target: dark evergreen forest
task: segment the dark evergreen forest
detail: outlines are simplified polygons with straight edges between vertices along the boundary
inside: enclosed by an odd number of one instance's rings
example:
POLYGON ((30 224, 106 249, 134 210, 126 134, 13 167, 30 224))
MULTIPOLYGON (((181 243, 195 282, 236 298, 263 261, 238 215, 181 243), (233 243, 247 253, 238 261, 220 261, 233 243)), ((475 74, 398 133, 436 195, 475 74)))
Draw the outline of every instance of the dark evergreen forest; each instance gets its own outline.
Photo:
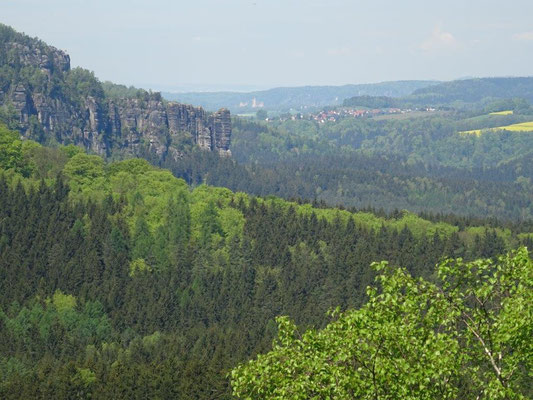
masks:
POLYGON ((73 146, 52 149, 19 140, 17 135, 2 127, 0 193, 0 398, 231 398, 228 374, 236 365, 270 348, 277 331, 276 316, 288 315, 302 328, 323 327, 331 320, 326 311, 338 307, 344 310, 362 305, 366 300, 365 287, 373 282, 375 271, 369 267, 373 261, 387 259, 394 266, 405 266, 413 275, 432 280, 435 263, 447 256, 473 258, 494 256, 522 244, 531 244, 532 238, 527 225, 452 216, 433 216, 427 219, 405 212, 378 215, 365 211, 333 209, 322 203, 291 202, 273 197, 256 197, 210 186, 189 187, 184 181, 137 159, 106 164, 100 157, 87 155, 73 146))

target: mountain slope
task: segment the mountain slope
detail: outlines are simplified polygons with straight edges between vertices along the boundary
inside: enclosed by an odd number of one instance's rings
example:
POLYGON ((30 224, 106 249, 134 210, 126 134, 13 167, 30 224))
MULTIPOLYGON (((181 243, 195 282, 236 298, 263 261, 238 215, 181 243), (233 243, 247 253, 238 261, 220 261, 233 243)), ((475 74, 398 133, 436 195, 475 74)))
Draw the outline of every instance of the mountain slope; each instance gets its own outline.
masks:
POLYGON ((81 68, 71 69, 69 55, 38 40, 19 33, 4 25, 0 25, 0 117, 14 127, 18 128, 24 136, 42 142, 74 143, 98 154, 117 157, 154 153, 161 159, 168 157, 177 158, 195 144, 201 148, 226 155, 230 154, 231 120, 229 110, 222 109, 212 115, 199 107, 164 101, 159 94, 138 90, 134 96, 121 97, 105 95, 112 89, 107 84, 106 91, 100 81, 90 72, 81 68))

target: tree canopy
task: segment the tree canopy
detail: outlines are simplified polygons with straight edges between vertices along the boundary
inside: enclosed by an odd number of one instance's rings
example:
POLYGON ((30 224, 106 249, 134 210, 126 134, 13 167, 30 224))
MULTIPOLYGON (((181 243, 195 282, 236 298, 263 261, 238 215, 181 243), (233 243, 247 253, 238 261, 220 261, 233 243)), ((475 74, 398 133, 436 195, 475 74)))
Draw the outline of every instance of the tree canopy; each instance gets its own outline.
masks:
POLYGON ((438 284, 431 283, 421 278, 414 278, 404 269, 392 268, 385 262, 374 264, 379 286, 367 288, 368 301, 363 307, 342 313, 334 312, 335 320, 321 330, 310 330, 300 334, 295 324, 285 317, 278 318, 278 336, 271 351, 234 369, 231 374, 234 395, 239 398, 290 399, 492 399, 525 399, 532 394, 533 356, 533 264, 525 247, 494 260, 487 259, 465 262, 460 259, 443 261, 437 266, 438 284))

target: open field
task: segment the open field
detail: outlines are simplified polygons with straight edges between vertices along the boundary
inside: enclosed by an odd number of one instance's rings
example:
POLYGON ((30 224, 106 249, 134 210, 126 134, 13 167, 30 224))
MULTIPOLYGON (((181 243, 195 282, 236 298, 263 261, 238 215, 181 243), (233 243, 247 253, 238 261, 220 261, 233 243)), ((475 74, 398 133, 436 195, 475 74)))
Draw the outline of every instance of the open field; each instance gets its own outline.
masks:
POLYGON ((506 111, 492 112, 488 114, 490 115, 512 115, 513 113, 513 111, 511 110, 504 110, 506 111))
POLYGON ((458 133, 465 134, 473 134, 477 136, 481 136, 482 132, 495 131, 504 130, 516 132, 533 132, 533 121, 529 121, 531 122, 526 122, 520 123, 504 126, 492 128, 464 131, 458 133))

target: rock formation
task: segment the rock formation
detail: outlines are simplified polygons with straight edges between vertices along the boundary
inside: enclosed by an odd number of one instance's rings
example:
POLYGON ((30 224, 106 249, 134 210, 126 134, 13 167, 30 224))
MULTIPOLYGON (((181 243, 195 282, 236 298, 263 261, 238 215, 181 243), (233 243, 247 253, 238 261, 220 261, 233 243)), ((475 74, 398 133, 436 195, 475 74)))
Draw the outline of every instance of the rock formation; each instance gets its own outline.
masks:
POLYGON ((189 133, 197 145, 202 149, 217 152, 221 155, 230 155, 231 123, 230 112, 225 108, 209 116, 202 108, 173 102, 165 102, 161 100, 151 100, 144 102, 138 99, 122 99, 108 101, 111 138, 118 143, 119 147, 126 149, 129 154, 137 154, 139 145, 147 145, 149 149, 160 156, 165 156, 170 150, 173 156, 179 156, 179 151, 173 146, 174 138, 178 138, 185 133, 189 133))
POLYGON ((231 118, 229 110, 222 109, 212 115, 200 107, 164 101, 158 93, 141 91, 141 96, 112 98, 105 95, 101 83, 89 72, 80 69, 82 75, 92 77, 92 81, 78 83, 70 68, 70 58, 67 54, 40 41, 15 32, 11 28, 0 25, 0 67, 4 66, 13 72, 6 77, 15 76, 4 83, 0 75, 0 106, 11 109, 18 118, 20 130, 23 136, 36 139, 36 131, 41 132, 38 140, 80 145, 92 152, 105 156, 138 156, 150 152, 162 159, 167 157, 178 158, 184 153, 184 144, 189 141, 205 150, 216 152, 224 156, 230 156, 231 130, 231 118), (95 86, 87 92, 87 85, 95 86))

